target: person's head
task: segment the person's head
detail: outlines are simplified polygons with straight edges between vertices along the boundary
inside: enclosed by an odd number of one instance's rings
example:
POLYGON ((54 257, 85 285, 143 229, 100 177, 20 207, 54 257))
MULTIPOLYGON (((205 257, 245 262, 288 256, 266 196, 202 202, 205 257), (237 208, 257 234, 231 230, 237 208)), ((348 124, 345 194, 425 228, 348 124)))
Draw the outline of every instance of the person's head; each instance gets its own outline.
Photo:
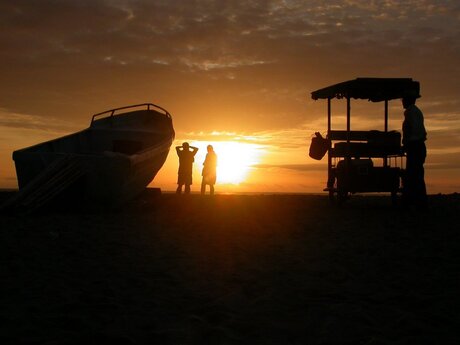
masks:
POLYGON ((188 142, 184 142, 182 145, 183 148, 185 149, 189 149, 189 143, 188 142))
POLYGON ((416 102, 416 97, 412 96, 406 96, 402 98, 402 100, 403 108, 406 109, 410 106, 415 104, 416 102))
POLYGON ((213 146, 212 145, 208 145, 207 148, 207 152, 210 153, 214 151, 213 148, 213 146))

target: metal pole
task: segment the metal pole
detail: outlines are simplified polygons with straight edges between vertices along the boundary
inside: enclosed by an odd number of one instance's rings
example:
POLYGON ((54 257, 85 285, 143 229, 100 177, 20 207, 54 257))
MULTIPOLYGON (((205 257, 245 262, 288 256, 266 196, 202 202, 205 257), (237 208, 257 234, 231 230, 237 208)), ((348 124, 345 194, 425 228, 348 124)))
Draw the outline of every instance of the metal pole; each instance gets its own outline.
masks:
MULTIPOLYGON (((386 134, 388 131, 388 100, 385 100, 384 105, 384 130, 386 134)), ((383 166, 386 167, 388 166, 388 160, 386 156, 383 159, 383 166)))
MULTIPOLYGON (((327 112, 328 116, 327 130, 327 138, 331 140, 331 98, 327 98, 327 112)), ((327 187, 329 188, 333 188, 332 174, 332 158, 330 152, 330 148, 328 151, 328 178, 327 187)))
POLYGON ((350 141, 350 129, 351 125, 350 116, 351 111, 350 102, 350 98, 351 97, 347 96, 347 143, 351 142, 350 141))
POLYGON ((388 130, 388 100, 385 100, 385 114, 384 112, 385 120, 385 125, 384 129, 386 133, 388 130))

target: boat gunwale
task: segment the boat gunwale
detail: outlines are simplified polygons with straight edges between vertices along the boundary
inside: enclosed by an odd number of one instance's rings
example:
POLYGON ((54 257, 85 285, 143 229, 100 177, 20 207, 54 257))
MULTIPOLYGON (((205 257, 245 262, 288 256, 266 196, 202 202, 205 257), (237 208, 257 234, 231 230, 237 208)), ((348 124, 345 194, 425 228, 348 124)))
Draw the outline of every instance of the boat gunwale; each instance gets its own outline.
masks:
MULTIPOLYGON (((147 107, 148 108, 143 110, 152 111, 162 115, 166 115, 170 120, 172 118, 170 113, 165 109, 160 106, 157 105, 152 103, 140 103, 142 104, 138 104, 121 107, 115 108, 98 113, 94 114, 91 121, 90 126, 91 127, 96 120, 95 119, 96 117, 109 113, 111 115, 104 118, 110 118, 115 116, 116 111, 121 110, 138 107, 147 106, 147 107), (155 107, 165 112, 164 114, 161 113, 153 109, 150 109, 150 105, 151 106, 155 107)), ((116 114, 116 116, 119 116, 124 114, 128 114, 136 111, 131 111, 129 112, 125 112, 118 114, 116 114)), ((101 119, 97 119, 100 120, 105 119, 103 118, 101 119)))
MULTIPOLYGON (((101 132, 107 131, 108 132, 124 132, 154 133, 158 131, 155 129, 149 130, 145 129, 145 127, 137 129, 138 128, 119 128, 113 127, 109 128, 103 127, 92 127, 92 122, 91 125, 84 129, 74 132, 55 138, 38 143, 30 146, 19 149, 13 151, 12 158, 14 161, 17 154, 31 153, 29 154, 45 153, 38 151, 27 152, 31 149, 54 142, 67 138, 79 135, 83 133, 92 131, 101 132)), ((167 115, 168 120, 172 120, 170 113, 165 110, 168 114, 163 114, 152 109, 146 109, 162 116, 167 115)), ((171 136, 164 140, 171 140, 171 145, 173 141, 175 136, 174 130, 171 126, 171 136)), ((52 153, 79 154, 72 152, 57 151, 55 152, 49 152, 52 153)), ((136 112, 135 110, 130 112, 124 112, 117 115, 119 116, 136 112)), ((112 109, 113 110, 122 109, 136 106, 140 105, 133 105, 135 106, 130 106, 112 109)), ((152 103, 143 103, 142 105, 152 105, 157 106, 152 103)), ((142 152, 150 149, 148 148, 138 152, 142 152)), ((93 116, 93 117, 100 114, 107 113, 103 112, 93 116)), ((157 107, 164 109, 158 106, 157 107)), ((101 120, 106 118, 102 118, 101 120)))

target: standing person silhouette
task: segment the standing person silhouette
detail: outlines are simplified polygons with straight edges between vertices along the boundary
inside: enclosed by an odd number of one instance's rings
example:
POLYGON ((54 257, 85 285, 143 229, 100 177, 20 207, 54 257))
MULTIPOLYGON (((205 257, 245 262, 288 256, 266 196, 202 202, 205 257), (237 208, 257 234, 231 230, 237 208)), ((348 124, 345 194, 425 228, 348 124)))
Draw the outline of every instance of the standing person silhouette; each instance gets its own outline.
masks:
POLYGON ((404 181, 403 195, 406 206, 413 205, 420 209, 427 209, 427 198, 426 187, 424 179, 424 165, 427 153, 425 142, 427 135, 424 125, 424 119, 423 114, 419 108, 415 105, 416 97, 411 94, 402 98, 402 103, 404 110, 404 119, 402 127, 403 133, 403 147, 406 154, 406 175, 404 181))
POLYGON ((192 183, 192 170, 193 166, 194 158, 198 150, 198 148, 191 146, 185 141, 181 146, 176 146, 176 151, 179 158, 178 180, 177 182, 178 186, 176 192, 177 194, 181 194, 182 190, 182 186, 185 185, 185 193, 188 194, 190 193, 190 186, 192 183))
POLYGON ((210 195, 214 195, 214 185, 216 182, 216 178, 217 156, 215 152, 212 145, 207 145, 207 154, 203 166, 202 175, 201 194, 204 195, 206 190, 206 185, 210 185, 210 195))

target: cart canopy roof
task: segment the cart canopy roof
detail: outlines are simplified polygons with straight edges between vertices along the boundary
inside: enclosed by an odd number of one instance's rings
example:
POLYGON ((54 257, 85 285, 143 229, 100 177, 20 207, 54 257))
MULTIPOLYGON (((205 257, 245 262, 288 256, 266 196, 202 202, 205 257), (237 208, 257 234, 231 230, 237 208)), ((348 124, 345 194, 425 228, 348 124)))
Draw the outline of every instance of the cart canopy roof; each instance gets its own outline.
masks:
POLYGON ((358 78, 356 79, 347 81, 326 87, 315 91, 311 93, 313 99, 343 98, 368 99, 369 101, 376 102, 401 98, 408 96, 420 97, 420 85, 418 81, 415 81, 410 78, 358 78))

